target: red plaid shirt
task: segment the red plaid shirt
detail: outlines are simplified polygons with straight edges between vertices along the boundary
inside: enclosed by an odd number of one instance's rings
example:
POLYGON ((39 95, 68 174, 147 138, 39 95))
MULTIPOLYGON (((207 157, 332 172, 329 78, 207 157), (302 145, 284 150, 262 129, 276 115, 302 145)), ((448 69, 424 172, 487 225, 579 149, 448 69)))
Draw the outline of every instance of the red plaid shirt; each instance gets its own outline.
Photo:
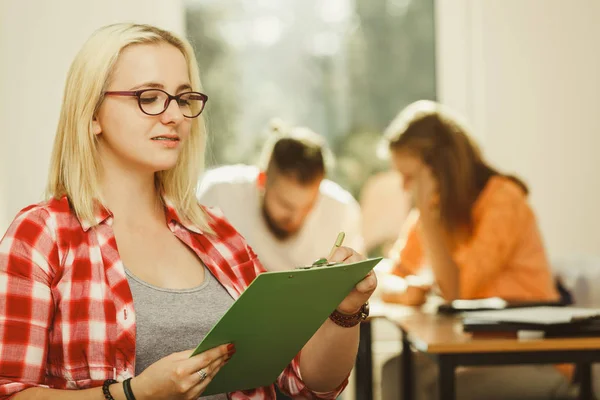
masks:
MULTIPOLYGON (((136 320, 131 293, 112 229, 112 214, 103 208, 97 216, 97 225, 93 227, 78 220, 65 197, 25 208, 16 217, 0 244, 0 398, 5 399, 29 387, 47 387, 61 389, 81 389, 99 386, 107 379, 114 378, 121 381, 134 375, 136 320)), ((240 234, 218 212, 208 211, 216 236, 203 234, 198 228, 183 223, 171 206, 166 206, 168 228, 197 255, 233 298, 238 298, 256 276, 264 270, 256 256, 240 234)), ((300 379, 299 354, 278 378, 278 385, 293 397, 334 399, 345 387, 347 380, 335 391, 324 393, 311 393, 300 379)), ((275 399, 274 386, 228 394, 233 399, 275 399)))

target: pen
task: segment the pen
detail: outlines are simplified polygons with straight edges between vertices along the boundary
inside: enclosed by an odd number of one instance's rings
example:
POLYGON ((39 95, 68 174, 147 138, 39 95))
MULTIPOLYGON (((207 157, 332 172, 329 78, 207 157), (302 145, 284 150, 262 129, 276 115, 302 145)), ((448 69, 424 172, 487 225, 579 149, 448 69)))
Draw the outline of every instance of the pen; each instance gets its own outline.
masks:
MULTIPOLYGON (((311 265, 314 266, 323 266, 328 265, 330 264, 328 260, 332 257, 336 249, 341 246, 345 237, 345 233, 344 232, 340 232, 337 237, 328 257, 326 258, 321 258, 316 261, 311 265)), ((331 263, 331 265, 335 264, 336 263, 331 263)))
POLYGON ((336 249, 341 246, 345 237, 345 233, 344 232, 340 232, 337 237, 335 242, 327 258, 328 260, 331 259, 336 249))

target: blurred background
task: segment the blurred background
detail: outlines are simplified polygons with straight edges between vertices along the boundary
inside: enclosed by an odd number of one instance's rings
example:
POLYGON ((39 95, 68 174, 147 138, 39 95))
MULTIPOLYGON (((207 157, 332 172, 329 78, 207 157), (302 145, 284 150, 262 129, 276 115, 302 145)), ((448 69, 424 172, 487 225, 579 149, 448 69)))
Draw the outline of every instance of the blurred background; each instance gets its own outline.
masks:
POLYGON ((438 99, 465 114, 474 129, 474 134, 489 159, 504 171, 516 171, 532 186, 532 199, 551 256, 600 253, 600 212, 599 146, 600 72, 600 2, 594 0, 465 0, 442 1, 424 0, 184 0, 107 0, 101 3, 75 0, 0 0, 0 172, 0 231, 4 231, 20 207, 41 200, 67 69, 78 48, 93 30, 105 24, 123 21, 152 23, 188 36, 196 48, 205 90, 210 98, 206 113, 210 130, 209 165, 254 161, 271 117, 278 117, 291 124, 305 125, 326 136, 339 161, 331 176, 359 198, 367 178, 388 168, 387 161, 377 157, 375 150, 383 128, 402 107, 417 99, 438 99))
POLYGON ((376 155, 382 131, 401 108, 418 99, 440 100, 464 114, 487 158, 503 171, 519 173, 531 188, 531 201, 537 214, 551 259, 600 256, 600 117, 600 0, 355 0, 106 0, 99 2, 76 0, 0 0, 0 232, 4 232, 19 209, 42 199, 66 74, 75 53, 94 30, 105 24, 125 21, 151 23, 187 36, 195 47, 208 100, 206 115, 210 137, 207 165, 255 162, 270 119, 276 116, 290 124, 307 126, 326 137, 338 160, 330 176, 362 201, 397 203, 397 212, 365 236, 372 255, 380 252, 388 229, 396 236, 407 205, 394 202, 401 197, 399 186, 388 172, 388 161, 376 155), (365 187, 381 188, 365 195, 365 187))
POLYGON ((186 10, 186 30, 195 47, 203 77, 206 92, 213 95, 207 107, 207 117, 212 138, 208 164, 228 164, 242 162, 253 162, 264 141, 265 128, 271 118, 278 117, 292 125, 305 125, 325 136, 337 157, 337 166, 331 177, 357 196, 367 177, 388 165, 374 156, 381 132, 401 108, 418 99, 435 99, 435 37, 433 1, 385 0, 261 0, 189 0, 184 3, 186 10))

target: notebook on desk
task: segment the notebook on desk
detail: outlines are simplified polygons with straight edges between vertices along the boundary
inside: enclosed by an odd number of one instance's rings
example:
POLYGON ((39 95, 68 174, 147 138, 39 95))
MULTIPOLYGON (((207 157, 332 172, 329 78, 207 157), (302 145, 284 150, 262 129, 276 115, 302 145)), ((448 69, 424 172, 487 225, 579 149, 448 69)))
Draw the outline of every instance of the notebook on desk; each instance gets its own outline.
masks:
POLYGON ((593 309, 570 307, 531 307, 489 311, 468 312, 463 314, 463 327, 466 332, 510 332, 527 330, 532 331, 543 331, 546 337, 575 336, 600 336, 600 309, 593 309))
POLYGON ((518 308, 538 307, 549 306, 557 307, 566 306, 567 304, 557 301, 508 301, 498 297, 493 297, 489 298, 468 300, 455 300, 451 302, 441 304, 437 309, 437 313, 442 314, 453 315, 467 312, 482 311, 500 310, 518 308))
POLYGON ((273 384, 279 375, 326 320, 331 313, 360 281, 377 265, 381 258, 374 258, 355 263, 263 273, 258 276, 234 303, 198 346, 195 351, 194 355, 223 344, 234 343, 236 347, 236 353, 231 359, 219 372, 204 391, 203 396, 267 386, 273 384))

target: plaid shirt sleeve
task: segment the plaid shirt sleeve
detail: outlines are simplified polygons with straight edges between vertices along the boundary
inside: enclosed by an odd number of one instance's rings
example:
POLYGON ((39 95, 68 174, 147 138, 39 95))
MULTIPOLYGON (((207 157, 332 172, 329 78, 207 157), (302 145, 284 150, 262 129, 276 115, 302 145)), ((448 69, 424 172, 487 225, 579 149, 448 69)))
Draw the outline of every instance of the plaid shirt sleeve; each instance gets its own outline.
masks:
POLYGON ((24 210, 17 216, 0 242, 0 398, 5 399, 24 389, 35 386, 44 387, 47 352, 48 328, 53 316, 53 301, 50 287, 55 267, 58 263, 58 250, 50 224, 49 214, 38 206, 24 210))
POLYGON ((328 392, 315 392, 308 389, 302 380, 300 372, 300 364, 301 352, 292 361, 279 377, 277 382, 282 391, 295 399, 336 399, 342 392, 348 384, 348 377, 335 390, 328 392))

